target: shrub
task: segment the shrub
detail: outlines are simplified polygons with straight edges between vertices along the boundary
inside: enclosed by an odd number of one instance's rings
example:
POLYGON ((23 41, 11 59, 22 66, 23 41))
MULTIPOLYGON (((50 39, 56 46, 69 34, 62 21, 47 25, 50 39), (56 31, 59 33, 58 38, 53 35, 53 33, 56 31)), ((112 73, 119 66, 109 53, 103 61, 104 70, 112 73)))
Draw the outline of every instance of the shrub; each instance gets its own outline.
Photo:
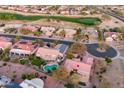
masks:
POLYGON ((44 60, 38 57, 34 57, 33 61, 32 59, 32 64, 37 66, 40 67, 41 65, 45 65, 46 64, 44 60))
POLYGON ((107 57, 105 57, 105 61, 108 63, 111 63, 112 62, 111 58, 107 57))
POLYGON ((15 73, 13 76, 14 80, 17 76, 15 73))
POLYGON ((33 33, 35 35, 33 36, 38 36, 38 37, 43 33, 41 32, 37 31, 33 33))
POLYGON ((27 59, 23 59, 21 61, 20 59, 20 63, 23 64, 21 65, 28 64, 29 59, 28 61, 27 59))
POLYGON ((7 63, 3 63, 3 66, 7 66, 7 63))
POLYGON ((35 77, 38 77, 39 75, 40 74, 36 72, 35 75, 35 77))
POLYGON ((6 54, 3 58, 3 61, 9 61, 10 59, 11 58, 7 55, 6 54))
POLYGON ((73 59, 74 57, 75 56, 71 53, 67 53, 66 57, 69 59, 73 59))
POLYGON ((24 35, 27 35, 31 33, 31 31, 27 29, 22 28, 21 30, 20 28, 20 33, 24 35))
POLYGON ((72 88, 76 87, 72 84, 68 83, 64 85, 66 88, 72 88))
POLYGON ((32 74, 27 74, 26 79, 30 80, 36 77, 35 76, 35 75, 31 73, 32 74))
POLYGON ((81 82, 80 80, 79 84, 83 86, 86 86, 86 83, 85 82, 81 82))
POLYGON ((18 57, 15 58, 11 60, 13 61, 11 62, 15 63, 19 63, 19 61, 20 61, 18 57))
POLYGON ((21 77, 24 81, 26 79, 26 75, 24 74, 23 73, 21 77))

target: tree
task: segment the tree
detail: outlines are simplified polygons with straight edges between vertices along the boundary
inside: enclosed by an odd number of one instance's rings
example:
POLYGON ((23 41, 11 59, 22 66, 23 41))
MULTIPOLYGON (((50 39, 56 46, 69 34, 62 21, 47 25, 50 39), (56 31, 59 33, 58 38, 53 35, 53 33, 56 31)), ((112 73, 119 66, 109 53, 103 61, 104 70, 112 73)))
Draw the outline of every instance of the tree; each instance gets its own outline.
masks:
POLYGON ((104 50, 105 48, 105 47, 104 44, 105 46, 104 39, 103 31, 99 30, 99 28, 97 29, 98 35, 98 43, 99 49, 104 50))
POLYGON ((20 61, 20 64, 25 65, 25 64, 29 64, 29 59, 25 58, 22 59, 18 61, 20 61))
POLYGON ((120 27, 119 33, 120 31, 121 34, 121 39, 124 40, 124 27, 120 27))
POLYGON ((4 61, 8 62, 10 59, 9 55, 4 55, 3 60, 4 61))
POLYGON ((53 76, 56 80, 62 81, 66 81, 69 75, 69 73, 65 67, 61 66, 61 67, 56 70, 55 70, 52 72, 53 76))
POLYGON ((107 57, 105 57, 105 61, 109 64, 109 63, 113 63, 112 62, 111 58, 107 57))
POLYGON ((7 63, 10 59, 9 54, 10 49, 8 48, 7 48, 2 52, 1 57, 1 58, 3 61, 7 61, 7 63))
POLYGON ((31 32, 32 34, 32 31, 28 29, 23 28, 19 30, 21 34, 26 35, 30 34, 31 32))
POLYGON ((33 73, 31 73, 26 75, 26 79, 30 80, 36 77, 35 76, 33 73))
POLYGON ((12 79, 16 79, 17 75, 14 73, 12 77, 14 78, 12 79))
POLYGON ((37 37, 41 36, 42 32, 38 31, 34 32, 33 31, 34 36, 39 36, 37 37))
POLYGON ((21 77, 24 81, 26 79, 26 75, 24 74, 23 73, 21 77))
POLYGON ((41 59, 43 58, 38 57, 34 57, 31 61, 33 65, 35 65, 39 67, 39 69, 41 65, 45 65, 46 64, 45 60, 41 59))
POLYGON ((12 42, 13 44, 19 41, 19 39, 20 41, 22 37, 20 36, 16 36, 16 37, 12 39, 12 42))
POLYGON ((7 63, 3 63, 3 66, 7 66, 7 63))
POLYGON ((74 73, 70 76, 69 77, 69 83, 74 84, 76 86, 78 86, 80 81, 81 81, 81 77, 78 73, 74 73))
POLYGON ((70 48, 69 51, 75 54, 81 55, 84 54, 87 49, 86 45, 79 43, 73 43, 70 48))
POLYGON ((68 52, 66 56, 68 59, 73 59, 74 57, 73 53, 69 52, 68 52))
POLYGON ((95 70, 97 71, 96 74, 99 75, 107 71, 107 63, 103 60, 95 60, 95 70))
POLYGON ((40 43, 40 47, 43 47, 45 44, 43 40, 42 39, 38 39, 37 42, 39 45, 40 43))
POLYGON ((60 43, 60 41, 59 40, 55 40, 53 43, 56 45, 60 43))
POLYGON ((103 88, 110 88, 111 86, 111 82, 109 81, 105 78, 103 78, 100 83, 100 87, 103 88))
POLYGON ((17 58, 13 58, 12 61, 14 63, 19 63, 20 60, 19 57, 15 57, 17 58))
POLYGON ((97 31, 98 33, 98 41, 104 41, 103 32, 102 31, 98 29, 97 31))
POLYGON ((10 49, 8 48, 7 47, 4 51, 5 54, 9 54, 10 49))
POLYGON ((59 36, 64 37, 66 36, 66 33, 63 29, 59 34, 59 36))
POLYGON ((22 74, 21 78, 24 80, 26 79, 30 80, 36 77, 35 74, 31 73, 27 74, 22 74))
POLYGON ((80 40, 84 39, 84 35, 82 34, 75 34, 73 38, 75 41, 82 41, 80 40))
POLYGON ((34 55, 30 54, 28 57, 29 60, 33 60, 34 59, 34 55))
POLYGON ((84 38, 84 34, 81 33, 81 28, 78 28, 76 31, 76 33, 73 38, 73 39, 77 41, 82 41, 80 40, 84 38))
POLYGON ((74 88, 76 86, 72 85, 74 84, 68 83, 64 85, 66 88, 74 88))

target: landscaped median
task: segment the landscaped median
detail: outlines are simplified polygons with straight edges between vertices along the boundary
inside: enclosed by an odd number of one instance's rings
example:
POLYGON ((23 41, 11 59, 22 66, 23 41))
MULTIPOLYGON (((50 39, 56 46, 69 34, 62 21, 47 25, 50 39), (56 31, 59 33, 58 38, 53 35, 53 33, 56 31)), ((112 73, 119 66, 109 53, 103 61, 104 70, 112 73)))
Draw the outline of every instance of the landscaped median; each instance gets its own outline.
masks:
POLYGON ((64 21, 76 23, 83 25, 90 26, 100 24, 102 22, 100 18, 94 17, 77 17, 79 18, 75 17, 77 18, 72 17, 60 16, 41 16, 37 15, 31 16, 32 15, 26 16, 20 14, 8 13, 1 12, 0 15, 0 20, 21 20, 30 21, 34 21, 42 19, 52 19, 64 21))

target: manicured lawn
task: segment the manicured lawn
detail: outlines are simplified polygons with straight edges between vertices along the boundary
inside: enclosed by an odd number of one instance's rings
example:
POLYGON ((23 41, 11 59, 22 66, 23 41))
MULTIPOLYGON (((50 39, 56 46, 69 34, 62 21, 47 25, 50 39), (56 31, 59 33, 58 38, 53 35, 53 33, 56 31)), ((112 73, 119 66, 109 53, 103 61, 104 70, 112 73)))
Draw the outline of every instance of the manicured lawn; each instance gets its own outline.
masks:
MULTIPOLYGON (((84 17, 76 18, 61 16, 37 16, 39 15, 33 16, 25 16, 20 14, 6 13, 1 12, 0 15, 1 16, 10 15, 10 18, 12 15, 12 20, 14 18, 16 20, 22 20, 31 21, 35 21, 41 19, 53 19, 65 21, 70 22, 81 24, 89 26, 96 25, 101 23, 101 19, 100 19, 96 17, 84 17)), ((3 19, 4 21, 4 17, 2 17, 3 19)))
POLYGON ((22 65, 30 63, 29 62, 29 60, 27 59, 24 59, 20 60, 20 62, 22 65))
POLYGON ((36 57, 34 57, 32 61, 32 64, 38 66, 45 65, 46 64, 44 60, 40 58, 36 57))

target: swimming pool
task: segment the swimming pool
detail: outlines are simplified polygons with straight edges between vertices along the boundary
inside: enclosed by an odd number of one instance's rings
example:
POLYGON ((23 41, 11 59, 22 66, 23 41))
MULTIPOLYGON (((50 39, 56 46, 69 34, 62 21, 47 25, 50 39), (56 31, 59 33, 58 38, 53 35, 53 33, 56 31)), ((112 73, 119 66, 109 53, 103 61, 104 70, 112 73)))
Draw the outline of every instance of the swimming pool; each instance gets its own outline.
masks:
POLYGON ((48 64, 44 66, 43 69, 45 72, 52 71, 52 70, 56 70, 58 68, 58 64, 48 64))

